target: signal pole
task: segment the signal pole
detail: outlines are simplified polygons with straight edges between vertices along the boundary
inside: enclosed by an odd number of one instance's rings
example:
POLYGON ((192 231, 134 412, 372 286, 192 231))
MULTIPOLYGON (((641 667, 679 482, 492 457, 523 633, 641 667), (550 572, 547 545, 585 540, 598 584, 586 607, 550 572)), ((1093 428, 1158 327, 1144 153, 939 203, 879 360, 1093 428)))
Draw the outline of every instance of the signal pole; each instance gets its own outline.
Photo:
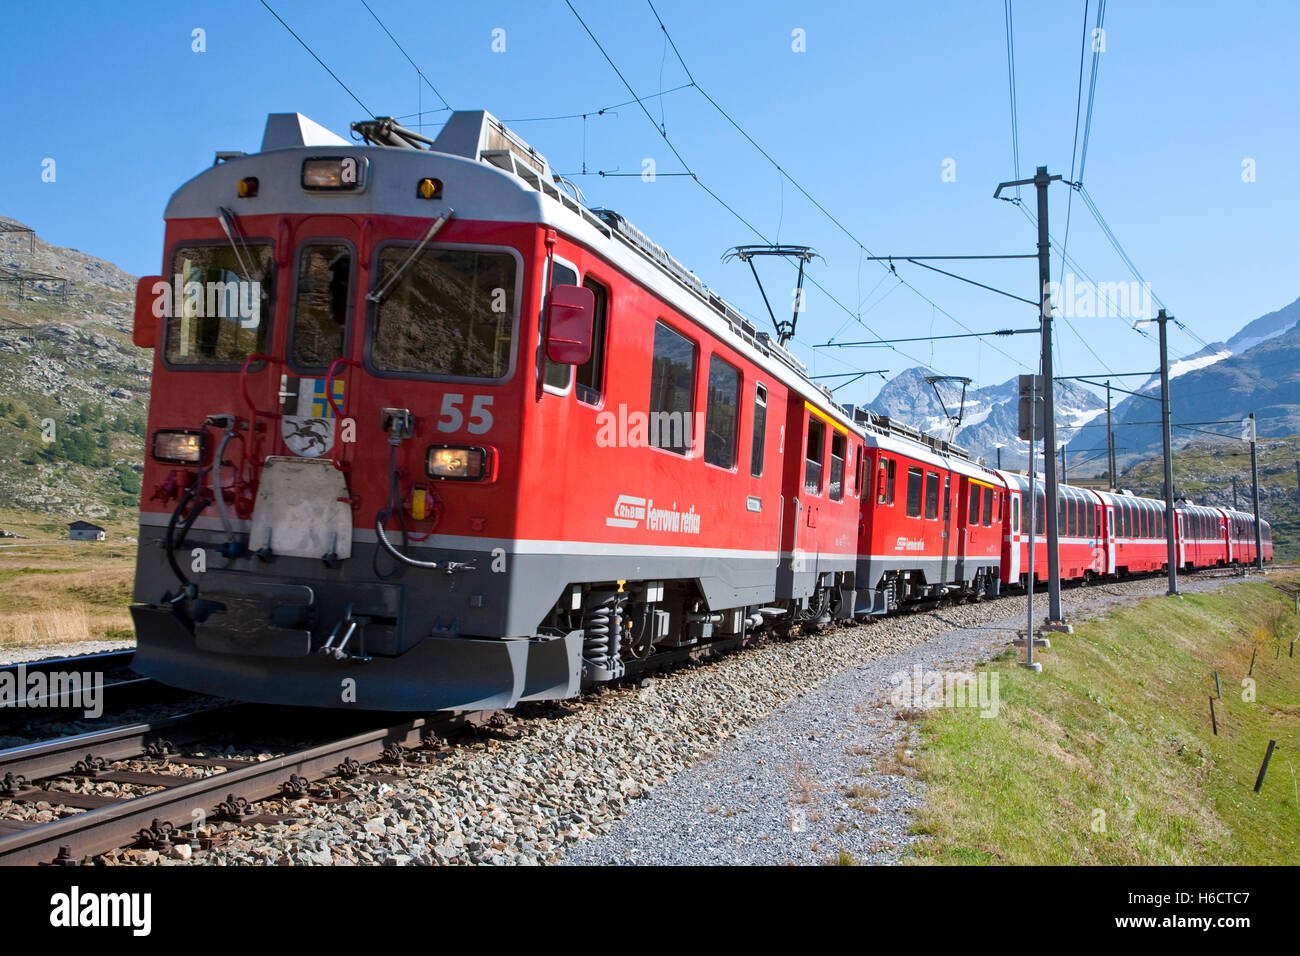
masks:
POLYGON ((1166 323, 1170 320, 1164 308, 1158 312, 1161 379, 1161 392, 1165 495, 1165 520, 1167 536, 1168 595, 1177 595, 1176 516, 1174 510, 1174 497, 1171 440, 1170 404, 1166 323))
POLYGON ((1134 321, 1133 328, 1140 328, 1153 322, 1158 325, 1159 337, 1161 392, 1161 416, 1163 447, 1165 518, 1167 546, 1168 595, 1178 595, 1177 572, 1176 515, 1173 502, 1174 494, 1172 463, 1169 381, 1167 339, 1167 324, 1172 318, 1163 307, 1154 319, 1139 319, 1134 321))
POLYGON ((1251 453, 1252 491, 1256 549, 1256 568, 1263 574, 1264 568, 1262 546, 1262 528, 1260 522, 1257 458, 1257 442, 1255 416, 1252 412, 1249 417, 1249 436, 1251 453))
POLYGON ((1235 511, 1236 510, 1240 510, 1238 490, 1237 478, 1234 474, 1232 477, 1233 501, 1235 511))
POLYGON ((1107 438, 1109 487, 1114 490, 1117 486, 1114 438, 1111 415, 1112 410, 1110 381, 1106 380, 1107 420, 1107 438))
POLYGON ((1049 610, 1045 627, 1069 632, 1061 607, 1060 578, 1058 484, 1056 466, 1056 438, 1054 414, 1054 384, 1052 358, 1052 314, 1050 296, 1050 237, 1048 227, 1048 187, 1051 182, 1061 180, 1061 175, 1049 175, 1046 166, 1038 166, 1033 179, 1000 183, 993 196, 998 199, 1003 188, 1032 184, 1036 190, 1038 235, 1037 254, 1039 269, 1039 293, 1041 340, 1041 368, 1044 402, 1043 457, 1045 476, 1045 510, 1049 583, 1049 610))

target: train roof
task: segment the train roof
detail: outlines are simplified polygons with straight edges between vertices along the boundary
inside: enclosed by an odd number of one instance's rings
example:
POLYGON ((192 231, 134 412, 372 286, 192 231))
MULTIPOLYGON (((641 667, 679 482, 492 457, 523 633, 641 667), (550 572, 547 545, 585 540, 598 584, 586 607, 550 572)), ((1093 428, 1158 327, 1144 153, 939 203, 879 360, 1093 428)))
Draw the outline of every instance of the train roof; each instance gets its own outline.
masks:
MULTIPOLYGON (((216 214, 215 196, 234 201, 237 182, 256 165, 263 209, 267 199, 292 199, 294 208, 313 213, 405 215, 428 219, 432 210, 431 201, 418 198, 411 184, 429 173, 429 159, 457 163, 455 201, 440 202, 438 209, 453 206, 459 218, 539 223, 552 226, 607 257, 611 262, 650 287, 682 312, 808 398, 840 427, 860 433, 865 429, 835 401, 828 387, 812 381, 804 364, 707 285, 696 275, 617 212, 603 207, 586 207, 575 187, 553 173, 545 158, 489 112, 476 110, 453 112, 437 137, 431 140, 382 118, 352 124, 364 142, 348 142, 299 113, 269 115, 259 153, 219 152, 213 166, 180 187, 171 198, 164 218, 207 218, 216 214), (315 158, 348 155, 407 167, 397 175, 375 176, 358 191, 347 195, 305 192, 300 185, 300 162, 306 152, 315 158)), ((254 214, 255 210, 238 204, 235 213, 254 214)))

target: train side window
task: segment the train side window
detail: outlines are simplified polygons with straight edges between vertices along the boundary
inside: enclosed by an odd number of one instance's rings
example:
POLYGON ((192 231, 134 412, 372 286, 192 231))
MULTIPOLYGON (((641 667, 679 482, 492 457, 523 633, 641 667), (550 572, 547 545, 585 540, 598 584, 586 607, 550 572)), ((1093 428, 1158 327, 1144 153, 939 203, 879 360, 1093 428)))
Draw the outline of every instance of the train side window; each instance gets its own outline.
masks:
POLYGON ((896 464, 894 459, 880 456, 878 469, 880 473, 877 478, 877 503, 891 506, 894 502, 894 492, 896 464))
POLYGON ((1011 530, 1014 532, 1020 532, 1020 498, 1017 496, 1011 498, 1011 530))
POLYGON ((736 450, 740 393, 740 374, 739 369, 714 354, 710 359, 706 410, 704 456, 707 463, 726 469, 732 469, 736 463, 736 450))
POLYGON ((980 490, 977 484, 972 483, 968 512, 968 523, 972 526, 978 525, 980 520, 980 490))
POLYGON ((939 510, 940 487, 938 474, 934 472, 926 472, 926 499, 925 518, 930 519, 937 519, 939 510))
POLYGON ((1093 538, 1097 537, 1097 515, 1096 508, 1090 501, 1087 505, 1086 515, 1087 527, 1086 533, 1088 537, 1093 538))
POLYGON ((985 487, 983 495, 983 519, 982 524, 986 527, 991 527, 993 522, 993 514, 994 490, 990 487, 985 487))
POLYGON ((1035 505, 1036 511, 1034 525, 1034 534, 1041 537, 1045 532, 1045 515, 1046 509, 1045 492, 1039 489, 1035 496, 1035 505))
POLYGON ((687 456, 693 444, 692 425, 694 416, 695 380, 697 351, 694 343, 661 321, 656 321, 649 402, 649 441, 652 446, 683 456, 687 456))
POLYGON ((595 303, 591 355, 588 361, 576 369, 576 396, 578 400, 590 405, 599 405, 603 394, 604 370, 605 363, 609 293, 605 286, 588 275, 583 282, 584 287, 592 291, 595 303))
POLYGON ((923 492, 923 477, 921 468, 908 467, 907 479, 906 513, 908 517, 920 517, 921 513, 923 492))
POLYGON ((855 485, 858 497, 866 500, 870 498, 869 489, 867 485, 870 473, 867 466, 867 460, 864 447, 858 449, 858 455, 855 485))
POLYGON ((837 501, 842 500, 845 472, 845 460, 847 453, 847 436, 837 431, 832 431, 831 442, 831 449, 830 474, 828 495, 831 500, 837 501))
POLYGON ((808 418, 804 489, 807 494, 820 495, 821 491, 825 438, 825 427, 821 420, 809 414, 808 418))
MULTIPOLYGON (((567 391, 570 380, 570 366, 552 362, 548 357, 544 357, 543 381, 546 386, 559 391, 567 391)), ((551 289, 558 285, 576 285, 578 281, 577 272, 567 264, 557 260, 552 260, 553 267, 550 285, 551 289)))
POLYGON ((335 359, 345 356, 345 343, 351 300, 352 251, 349 245, 339 242, 311 242, 303 245, 300 251, 291 330, 291 354, 293 365, 301 369, 324 369, 335 359))
POLYGON ((761 384, 757 384, 755 388, 755 398, 753 422, 753 434, 751 450, 751 475, 756 478, 761 477, 763 473, 764 463, 767 402, 767 388, 761 384))

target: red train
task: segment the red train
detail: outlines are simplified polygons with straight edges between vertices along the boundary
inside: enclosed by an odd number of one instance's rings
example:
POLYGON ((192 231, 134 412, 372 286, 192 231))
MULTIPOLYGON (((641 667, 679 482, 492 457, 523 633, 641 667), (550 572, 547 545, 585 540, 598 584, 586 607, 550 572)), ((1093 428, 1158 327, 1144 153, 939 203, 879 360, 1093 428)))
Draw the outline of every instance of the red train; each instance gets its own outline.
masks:
MULTIPOLYGON (((536 152, 486 112, 456 112, 433 142, 382 119, 353 125, 364 143, 347 143, 295 113, 271 116, 260 153, 228 153, 177 191, 168 205, 161 275, 140 280, 134 341, 155 351, 135 597, 136 671, 180 687, 254 701, 401 710, 496 708, 571 696, 688 644, 880 613, 921 598, 991 595, 1024 579, 1023 478, 986 469, 957 448, 835 403, 794 358, 617 213, 582 206, 536 152)), ((1142 500, 1065 488, 1061 566, 1073 576, 1149 570, 1159 548, 1142 500)), ((1240 515, 1220 512, 1223 550, 1198 537, 1187 552, 1188 565, 1250 560, 1240 515)))

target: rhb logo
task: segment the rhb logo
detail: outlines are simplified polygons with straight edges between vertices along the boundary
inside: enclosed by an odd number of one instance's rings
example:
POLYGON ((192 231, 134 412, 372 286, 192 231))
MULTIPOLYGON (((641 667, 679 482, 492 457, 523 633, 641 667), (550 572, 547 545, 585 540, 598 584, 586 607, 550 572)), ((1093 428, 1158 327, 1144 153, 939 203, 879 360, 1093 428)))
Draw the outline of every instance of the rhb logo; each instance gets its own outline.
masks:
POLYGON ((607 526, 625 528, 637 528, 646 515, 646 499, 620 493, 613 508, 613 516, 605 518, 607 526))

